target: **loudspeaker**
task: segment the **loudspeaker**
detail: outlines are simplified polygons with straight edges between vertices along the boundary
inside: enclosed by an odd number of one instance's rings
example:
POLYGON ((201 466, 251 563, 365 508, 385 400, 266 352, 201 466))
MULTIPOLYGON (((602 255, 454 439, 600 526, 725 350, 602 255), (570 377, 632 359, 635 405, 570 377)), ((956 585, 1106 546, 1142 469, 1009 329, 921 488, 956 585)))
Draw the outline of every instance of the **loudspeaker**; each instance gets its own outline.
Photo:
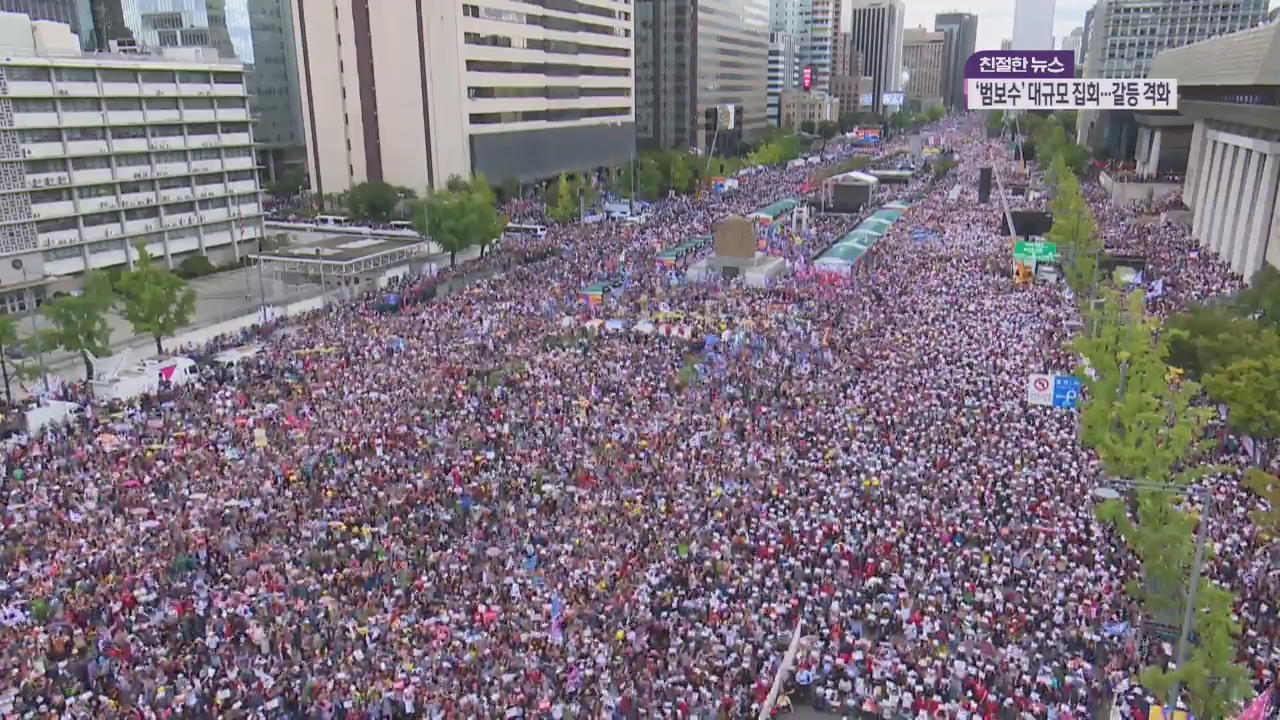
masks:
POLYGON ((990 202, 992 179, 992 169, 988 167, 980 169, 980 174, 978 188, 978 201, 982 204, 986 204, 990 202))

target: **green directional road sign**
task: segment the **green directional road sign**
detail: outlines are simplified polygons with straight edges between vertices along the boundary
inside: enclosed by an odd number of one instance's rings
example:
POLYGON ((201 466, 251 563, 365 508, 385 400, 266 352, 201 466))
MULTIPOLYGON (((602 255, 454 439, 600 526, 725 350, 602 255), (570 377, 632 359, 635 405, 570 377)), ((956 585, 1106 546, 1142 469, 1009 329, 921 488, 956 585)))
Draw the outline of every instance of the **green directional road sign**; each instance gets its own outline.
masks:
POLYGON ((1026 264, 1034 263, 1055 262, 1058 258, 1056 244, 1045 242, 1016 242, 1014 249, 1014 260, 1026 264))

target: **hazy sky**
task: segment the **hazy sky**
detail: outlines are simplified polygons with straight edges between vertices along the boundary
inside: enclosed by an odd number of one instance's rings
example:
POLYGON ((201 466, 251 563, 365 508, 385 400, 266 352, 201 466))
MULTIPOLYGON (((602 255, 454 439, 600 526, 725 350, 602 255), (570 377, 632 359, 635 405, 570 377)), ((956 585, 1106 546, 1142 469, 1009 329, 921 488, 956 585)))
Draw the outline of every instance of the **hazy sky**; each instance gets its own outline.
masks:
MULTIPOLYGON (((906 0, 906 27, 924 26, 932 31, 934 17, 937 13, 954 11, 974 13, 979 16, 978 25, 977 50, 999 49, 1001 39, 1011 37, 1015 0, 906 0)), ((1082 26, 1086 10, 1094 4, 1094 0, 1057 0, 1054 29, 1055 45, 1075 27, 1082 26)), ((1271 6, 1276 6, 1277 0, 1272 0, 1271 6)))

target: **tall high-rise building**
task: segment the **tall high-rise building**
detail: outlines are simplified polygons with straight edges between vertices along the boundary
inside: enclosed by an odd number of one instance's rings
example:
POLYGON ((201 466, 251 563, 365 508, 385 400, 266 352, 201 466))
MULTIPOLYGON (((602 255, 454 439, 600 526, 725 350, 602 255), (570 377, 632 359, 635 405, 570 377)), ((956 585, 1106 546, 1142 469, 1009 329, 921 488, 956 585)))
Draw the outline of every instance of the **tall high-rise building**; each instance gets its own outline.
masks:
POLYGON ((803 68, 800 38, 796 35, 780 32, 771 32, 770 37, 768 62, 767 117, 769 124, 777 126, 781 124, 781 97, 783 92, 803 86, 803 68))
MULTIPOLYGON (((1157 52, 1190 44, 1257 25, 1267 17, 1268 0, 1098 0, 1092 11, 1084 76, 1092 78, 1145 78, 1157 52)), ((1077 114, 1077 141, 1095 148, 1106 147, 1116 158, 1132 157, 1138 129, 1131 113, 1114 112, 1082 111, 1077 114)))
MULTIPOLYGON (((565 172, 623 164, 633 156, 634 140, 632 6, 599 0, 517 6, 485 0, 462 2, 355 0, 292 0, 311 190, 336 194, 365 181, 383 181, 420 192, 444 186, 450 177, 483 173, 494 183, 540 181, 565 172)), ((760 83, 760 115, 763 123, 764 85, 760 83)), ((764 79, 764 49, 757 78, 764 79)))
POLYGON ((644 147, 674 147, 707 150, 714 142, 716 153, 734 149, 739 142, 758 136, 766 127, 770 32, 770 0, 699 0, 696 4, 666 0, 636 0, 636 85, 637 141, 644 147), (732 107, 734 120, 732 127, 718 121, 717 107, 732 107))
POLYGON ((1052 34, 1055 14, 1055 0, 1016 0, 1014 15, 1014 24, 1011 50, 1054 50, 1052 34))
POLYGON ((1083 27, 1076 27, 1067 35, 1063 37, 1060 49, 1066 51, 1070 51, 1073 53, 1077 67, 1082 63, 1082 47, 1083 27))
POLYGON ((0 11, 26 14, 31 20, 45 20, 67 24, 72 32, 83 38, 86 30, 92 30, 91 19, 88 13, 88 0, 0 0, 0 11))
POLYGON ((1094 5, 1085 76, 1103 78, 1144 78, 1156 53, 1254 26, 1267 18, 1268 0, 1100 0, 1094 5))
POLYGON ((902 56, 905 7, 901 0, 845 0, 843 11, 848 23, 842 17, 842 26, 849 28, 852 51, 860 54, 863 65, 862 73, 871 77, 872 111, 883 112, 885 95, 901 91, 903 65, 902 56))
POLYGON ((1086 12, 1081 39, 1081 45, 1077 67, 1077 74, 1082 75, 1085 67, 1089 61, 1089 53, 1093 24, 1094 10, 1091 6, 1086 12))
POLYGON ((941 13, 935 16, 935 30, 945 34, 943 85, 942 93, 948 107, 963 109, 965 104, 964 70, 966 61, 976 50, 978 15, 964 13, 941 13))
POLYGON ((172 267, 194 254, 209 256, 218 263, 235 261, 254 251, 263 227, 244 68, 240 63, 177 47, 150 54, 83 53, 69 26, 0 14, 0 33, 6 45, 0 71, 7 92, 0 99, 0 144, 9 149, 0 169, 0 257, 0 310, 25 310, 37 305, 46 289, 68 289, 87 270, 133 264, 140 244, 160 262, 172 267), (22 275, 12 272, 10 259, 21 259, 22 275))
POLYGON ((903 89, 910 101, 919 103, 925 107, 943 102, 944 73, 946 40, 946 34, 942 32, 931 32, 923 28, 904 29, 903 40, 903 64, 908 76, 908 81, 903 89))

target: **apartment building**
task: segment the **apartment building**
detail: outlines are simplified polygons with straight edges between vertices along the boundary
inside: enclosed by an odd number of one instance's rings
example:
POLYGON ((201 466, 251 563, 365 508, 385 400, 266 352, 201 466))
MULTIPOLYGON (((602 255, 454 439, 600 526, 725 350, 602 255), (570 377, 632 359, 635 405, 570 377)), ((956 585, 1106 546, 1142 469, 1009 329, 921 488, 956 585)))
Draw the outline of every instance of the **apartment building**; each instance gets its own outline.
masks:
POLYGON ((948 107, 955 109, 965 109, 964 67, 967 60, 976 50, 978 15, 966 13, 940 13, 935 16, 935 31, 945 33, 944 54, 944 69, 942 93, 948 107))
POLYGON ((253 251, 263 229, 244 66, 202 57, 198 50, 172 50, 160 56, 81 54, 78 39, 65 24, 29 21, 25 16, 0 13, 0 37, 4 38, 4 58, 0 63, 0 257, 0 284, 9 289, 0 300, 0 310, 19 310, 34 306, 48 286, 60 287, 85 270, 133 264, 132 248, 141 243, 162 262, 173 266, 189 255, 204 254, 221 263, 253 251), (13 268, 11 259, 22 259, 22 273, 13 268))
POLYGON ((849 28, 852 51, 858 53, 862 60, 864 74, 871 77, 872 108, 873 112, 883 112, 886 94, 901 92, 903 63, 902 53, 905 7, 901 0, 845 0, 842 25, 849 28))
POLYGON ((700 0, 696 3, 661 0, 636 0, 637 94, 637 141, 641 147, 730 151, 741 141, 759 136, 767 125, 770 22, 770 0, 700 0), (717 126, 717 107, 731 106, 736 119, 733 128, 717 126))
POLYGON ((944 67, 946 44, 946 34, 942 32, 931 32, 923 28, 905 29, 903 36, 903 63, 907 73, 908 79, 904 90, 912 102, 918 102, 922 108, 943 103, 944 67))
POLYGON ((582 0, 547 2, 480 0, 465 2, 338 0, 323 3, 293 0, 304 111, 304 128, 313 191, 337 194, 361 182, 379 180, 421 191, 444 186, 449 177, 484 173, 493 183, 539 181, 565 172, 619 164, 630 160, 634 149, 633 6, 625 0, 582 0))

